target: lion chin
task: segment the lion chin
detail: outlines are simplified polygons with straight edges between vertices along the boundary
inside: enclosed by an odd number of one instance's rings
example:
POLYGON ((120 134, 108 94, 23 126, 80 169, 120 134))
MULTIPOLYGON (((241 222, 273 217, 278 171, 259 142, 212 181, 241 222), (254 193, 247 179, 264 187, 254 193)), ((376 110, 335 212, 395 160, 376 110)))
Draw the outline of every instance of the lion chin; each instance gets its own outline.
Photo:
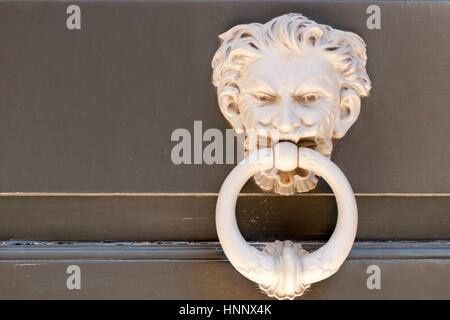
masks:
POLYGON ((288 171, 281 171, 275 168, 257 173, 254 177, 256 183, 263 191, 271 191, 283 195, 290 195, 296 192, 300 193, 307 192, 313 189, 317 186, 318 181, 317 177, 308 171, 299 173, 298 170, 288 171))

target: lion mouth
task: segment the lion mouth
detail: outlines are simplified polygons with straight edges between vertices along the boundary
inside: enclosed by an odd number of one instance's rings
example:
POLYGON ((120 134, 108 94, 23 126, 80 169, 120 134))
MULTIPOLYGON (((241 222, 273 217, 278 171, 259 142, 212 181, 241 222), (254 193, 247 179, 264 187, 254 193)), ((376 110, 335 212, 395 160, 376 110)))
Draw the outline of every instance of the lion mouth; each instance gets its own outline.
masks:
MULTIPOLYGON (((284 171, 274 168, 257 173, 254 177, 257 185, 266 191, 271 191, 284 195, 289 195, 297 192, 301 193, 310 191, 316 187, 318 179, 314 174, 308 170, 298 167, 296 169, 289 171, 284 171)), ((288 142, 293 143, 298 147, 309 148, 319 152, 321 151, 321 140, 314 137, 306 137, 298 139, 289 139, 289 137, 282 137, 285 139, 270 140, 266 140, 266 144, 258 144, 255 148, 273 148, 278 142, 288 142)))
MULTIPOLYGON (((290 177, 295 174, 299 175, 300 177, 304 178, 308 177, 311 173, 307 170, 302 168, 297 168, 292 171, 288 172, 284 172, 279 170, 278 172, 282 178, 282 182, 287 183, 291 182, 290 181, 290 177)), ((277 142, 288 142, 295 143, 300 149, 300 147, 309 148, 315 150, 317 150, 318 145, 315 138, 313 137, 305 137, 307 138, 302 138, 296 143, 290 140, 281 140, 277 142)))
POLYGON ((302 147, 309 148, 316 150, 316 149, 318 145, 314 138, 306 138, 304 139, 300 139, 300 140, 297 144, 298 147, 302 147))
MULTIPOLYGON (((275 144, 277 143, 284 142, 288 142, 293 143, 298 147, 309 148, 318 151, 318 146, 319 146, 315 138, 313 137, 308 137, 306 138, 302 138, 297 142, 287 139, 277 141, 275 144)), ((273 144, 272 148, 274 146, 273 144)))
POLYGON ((276 140, 270 141, 269 140, 269 145, 270 147, 274 147, 275 144, 282 142, 288 142, 293 143, 297 145, 297 147, 301 147, 310 148, 314 150, 317 150, 318 146, 318 144, 315 138, 313 137, 305 137, 307 138, 302 138, 297 141, 296 141, 289 139, 282 139, 275 141, 276 140))

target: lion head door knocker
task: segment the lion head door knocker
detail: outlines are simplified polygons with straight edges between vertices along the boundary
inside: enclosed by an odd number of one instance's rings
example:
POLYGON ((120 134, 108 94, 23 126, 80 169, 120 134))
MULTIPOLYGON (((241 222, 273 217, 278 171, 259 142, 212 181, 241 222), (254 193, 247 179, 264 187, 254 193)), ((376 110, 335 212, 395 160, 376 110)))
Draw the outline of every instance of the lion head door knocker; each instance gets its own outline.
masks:
POLYGON ((221 43, 212 61, 213 83, 217 88, 218 100, 221 112, 238 133, 256 132, 256 139, 247 139, 245 145, 247 156, 229 174, 221 187, 216 208, 216 223, 219 240, 228 259, 241 274, 258 284, 269 296, 281 299, 292 299, 303 294, 311 284, 329 277, 337 271, 349 254, 355 238, 357 227, 357 207, 352 189, 344 174, 330 159, 332 148, 332 139, 341 139, 356 120, 360 111, 360 98, 367 96, 371 88, 371 83, 366 71, 366 48, 363 39, 354 33, 338 30, 326 25, 321 25, 298 14, 281 15, 265 24, 254 23, 235 26, 219 36, 221 43), (262 189, 285 195, 312 190, 317 184, 317 176, 324 177, 335 194, 338 211, 338 218, 334 232, 328 242, 318 250, 308 254, 299 244, 288 241, 269 244, 261 251, 249 245, 239 231, 235 216, 235 206, 241 188, 251 176, 262 189))

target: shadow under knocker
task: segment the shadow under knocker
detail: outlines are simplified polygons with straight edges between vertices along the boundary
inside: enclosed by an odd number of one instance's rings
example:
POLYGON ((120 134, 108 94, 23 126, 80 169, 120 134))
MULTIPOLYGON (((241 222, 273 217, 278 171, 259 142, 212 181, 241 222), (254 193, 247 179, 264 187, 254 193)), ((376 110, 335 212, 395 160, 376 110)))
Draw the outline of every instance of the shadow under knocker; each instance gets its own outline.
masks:
POLYGON ((330 159, 332 148, 332 139, 342 138, 359 116, 361 97, 367 96, 371 88, 371 83, 366 71, 366 45, 358 35, 319 24, 299 14, 290 13, 280 16, 264 24, 257 23, 238 25, 219 36, 221 44, 212 61, 213 73, 213 83, 217 88, 219 106, 223 114, 237 132, 256 135, 257 139, 247 139, 245 146, 247 156, 229 174, 221 187, 216 208, 216 225, 219 239, 226 255, 234 267, 247 278, 257 283, 269 296, 281 299, 291 299, 301 295, 313 283, 323 280, 336 272, 348 256, 355 238, 357 227, 357 208, 353 192, 344 174, 330 159), (338 220, 334 231, 328 243, 310 254, 298 244, 288 241, 271 243, 262 251, 248 245, 240 233, 236 222, 235 209, 237 198, 242 187, 251 176, 262 189, 285 195, 312 190, 318 184, 316 175, 325 178, 335 194, 338 208, 338 220))

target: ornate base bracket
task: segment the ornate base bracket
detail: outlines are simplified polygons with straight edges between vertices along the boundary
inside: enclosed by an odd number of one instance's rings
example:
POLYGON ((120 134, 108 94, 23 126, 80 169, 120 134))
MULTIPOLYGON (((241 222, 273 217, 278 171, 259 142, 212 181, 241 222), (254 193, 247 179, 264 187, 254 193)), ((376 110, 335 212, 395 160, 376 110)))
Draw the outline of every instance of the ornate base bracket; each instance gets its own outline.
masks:
POLYGON ((289 241, 276 241, 268 245, 264 248, 263 252, 273 256, 277 263, 277 272, 276 282, 270 285, 259 285, 260 289, 266 293, 269 297, 273 297, 280 300, 287 299, 291 300, 298 296, 301 296, 311 285, 303 283, 301 278, 297 278, 302 271, 298 269, 303 267, 297 263, 300 261, 296 258, 309 253, 302 248, 300 244, 289 241))

